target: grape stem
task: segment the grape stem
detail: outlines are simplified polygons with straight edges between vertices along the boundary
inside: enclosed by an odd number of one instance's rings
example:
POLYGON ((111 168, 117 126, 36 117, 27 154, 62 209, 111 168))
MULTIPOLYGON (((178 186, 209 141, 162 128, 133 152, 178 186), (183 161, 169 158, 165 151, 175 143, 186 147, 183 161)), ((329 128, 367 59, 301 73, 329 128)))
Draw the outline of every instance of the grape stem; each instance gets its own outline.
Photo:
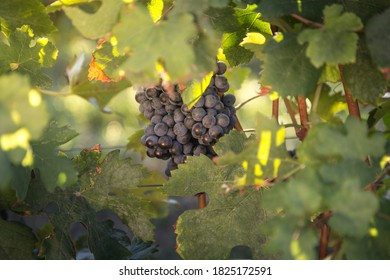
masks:
POLYGON ((344 88, 345 96, 349 112, 350 115, 359 119, 361 119, 361 116, 359 106, 357 100, 354 100, 350 91, 347 86, 345 82, 345 78, 343 72, 343 68, 340 64, 339 67, 340 77, 344 88))
POLYGON ((293 13, 291 13, 290 16, 294 18, 308 26, 313 28, 320 29, 324 27, 324 25, 320 23, 315 22, 307 19, 297 14, 293 13))
POLYGON ((306 98, 298 95, 297 100, 299 113, 301 125, 303 128, 300 129, 297 136, 299 137, 302 142, 304 138, 305 138, 309 129, 309 119, 308 115, 306 102, 306 98))
POLYGON ((197 194, 198 200, 198 208, 205 208, 206 206, 206 195, 203 191, 202 193, 197 194))
POLYGON ((243 106, 251 101, 260 97, 262 97, 261 95, 257 95, 253 97, 252 97, 241 103, 236 106, 235 105, 236 110, 238 110, 243 107, 243 106))
POLYGON ((278 98, 272 101, 272 117, 277 121, 275 122, 279 123, 279 98, 278 98))

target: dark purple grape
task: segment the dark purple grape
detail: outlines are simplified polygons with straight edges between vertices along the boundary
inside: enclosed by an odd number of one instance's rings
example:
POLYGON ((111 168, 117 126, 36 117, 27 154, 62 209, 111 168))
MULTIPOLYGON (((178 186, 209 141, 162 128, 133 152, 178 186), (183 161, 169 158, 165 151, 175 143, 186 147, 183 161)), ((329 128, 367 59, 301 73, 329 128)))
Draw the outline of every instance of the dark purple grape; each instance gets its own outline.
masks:
POLYGON ((149 136, 143 135, 141 138, 141 144, 144 146, 146 146, 146 138, 149 136))
POLYGON ((167 113, 172 113, 172 115, 175 110, 176 110, 177 106, 172 104, 169 104, 165 106, 165 109, 167 113))
POLYGON ((204 134, 206 133, 206 129, 203 125, 202 123, 196 123, 192 128, 191 132, 193 137, 198 139, 199 138, 204 134))
POLYGON ((196 121, 202 121, 203 117, 207 114, 205 110, 206 109, 200 108, 194 108, 192 111, 192 118, 196 121))
POLYGON ((218 91, 222 93, 223 93, 227 92, 230 88, 230 85, 228 84, 223 87, 219 88, 218 87, 218 91))
POLYGON ((154 115, 151 119, 151 123, 156 124, 160 123, 161 122, 163 117, 160 115, 154 115))
POLYGON ((147 147, 149 148, 153 148, 156 147, 159 139, 156 135, 151 135, 146 138, 146 142, 145 142, 147 147))
POLYGON ((236 100, 236 97, 232 94, 225 94, 222 100, 222 102, 223 102, 225 106, 233 106, 236 100))
MULTIPOLYGON (((205 96, 209 95, 213 95, 217 94, 217 91, 215 87, 214 86, 208 86, 204 92, 203 95, 205 96)), ((211 85, 211 81, 210 84, 211 85)))
POLYGON ((173 141, 172 147, 170 148, 169 152, 173 155, 179 155, 183 153, 183 145, 176 141, 173 141))
POLYGON ((228 116, 232 115, 231 114, 230 108, 232 107, 226 107, 225 105, 225 108, 221 110, 220 109, 220 113, 222 113, 228 116))
POLYGON ((164 92, 160 94, 159 99, 161 104, 166 105, 170 104, 169 102, 169 98, 167 94, 164 92))
POLYGON ((168 151, 158 147, 157 149, 156 147, 155 154, 154 152, 155 157, 159 159, 163 159, 165 160, 170 158, 169 152, 168 151))
POLYGON ((214 116, 210 115, 206 115, 202 120, 202 123, 205 128, 209 128, 215 125, 216 123, 216 118, 214 116))
POLYGON ((173 143, 172 138, 166 135, 161 137, 158 140, 158 146, 163 149, 169 149, 171 148, 173 143))
POLYGON ((146 119, 151 120, 151 119, 155 114, 155 110, 145 110, 143 114, 146 119))
POLYGON ((187 104, 182 104, 181 108, 181 112, 185 115, 189 114, 190 113, 190 109, 189 109, 187 104))
POLYGON ((174 92, 170 95, 168 95, 169 97, 169 102, 174 105, 178 105, 182 103, 182 99, 180 94, 178 92, 174 92))
POLYGON ((192 137, 193 136, 189 133, 185 133, 187 134, 181 135, 176 137, 176 140, 180 143, 184 145, 185 144, 189 143, 191 141, 192 137))
POLYGON ((194 105, 195 108, 202 107, 204 107, 205 101, 205 99, 202 95, 194 105))
POLYGON ((137 91, 135 95, 135 99, 137 103, 141 103, 147 99, 147 96, 146 98, 144 90, 140 90, 138 91, 137 91))
POLYGON ((168 114, 166 115, 162 118, 162 122, 166 123, 168 126, 169 127, 173 127, 175 123, 173 116, 174 115, 168 114))
POLYGON ((144 131, 144 135, 148 136, 156 134, 154 132, 154 124, 149 124, 145 127, 144 131))
POLYGON ((180 108, 177 108, 174 112, 173 117, 174 115, 174 120, 176 123, 181 122, 183 122, 185 118, 185 115, 182 113, 180 108))
POLYGON ((205 97, 205 107, 208 108, 213 108, 216 104, 218 100, 216 96, 214 95, 208 95, 206 96, 205 97))
POLYGON ((148 88, 147 90, 146 88, 145 94, 148 99, 151 99, 155 97, 158 97, 159 93, 159 91, 155 88, 148 88))
POLYGON ((192 129, 193 125, 195 124, 195 120, 192 120, 194 119, 190 116, 187 116, 184 120, 184 125, 185 125, 187 129, 192 129))
POLYGON ((224 108, 224 106, 222 102, 218 100, 215 105, 214 108, 216 110, 219 112, 223 110, 224 108))
POLYGON ((177 155, 173 157, 173 160, 175 164, 180 164, 185 163, 186 159, 186 156, 184 155, 177 155))
POLYGON ((167 113, 164 107, 163 107, 159 109, 155 109, 154 111, 155 115, 158 115, 163 116, 167 115, 167 113))
POLYGON ((149 110, 147 111, 152 111, 153 109, 152 104, 150 100, 147 99, 141 103, 141 106, 144 108, 142 108, 144 111, 149 110))
POLYGON ((233 106, 229 106, 231 107, 228 107, 231 113, 231 115, 237 114, 236 113, 236 108, 233 106))
POLYGON ((183 154, 186 155, 192 155, 193 147, 194 147, 193 143, 190 142, 184 145, 183 146, 183 154))
POLYGON ((155 157, 155 152, 156 148, 147 148, 146 153, 148 157, 153 158, 155 157))
POLYGON ((230 122, 230 118, 226 115, 222 113, 221 113, 216 116, 216 121, 217 125, 221 126, 222 127, 226 127, 228 126, 230 122))
POLYGON ((202 134, 201 141, 202 141, 204 145, 209 145, 213 142, 213 138, 207 133, 203 135, 202 134))
POLYGON ((159 109, 163 107, 163 104, 161 103, 159 98, 158 97, 154 97, 153 99, 152 97, 151 103, 152 103, 151 105, 153 109, 159 109))
POLYGON ((193 155, 198 156, 201 154, 206 154, 207 151, 206 146, 200 145, 199 145, 195 147, 193 151, 193 155))
POLYGON ((214 109, 214 108, 210 108, 206 110, 208 116, 209 115, 216 116, 218 114, 217 110, 214 109))
POLYGON ((178 168, 177 164, 174 163, 172 159, 169 159, 167 163, 167 165, 165 171, 166 176, 170 177, 171 175, 171 171, 178 169, 178 168))
POLYGON ((176 134, 174 133, 173 128, 169 128, 167 134, 165 134, 174 140, 176 138, 176 134))
POLYGON ((228 85, 228 82, 226 77, 222 75, 216 75, 215 77, 215 81, 214 83, 215 85, 218 89, 223 88, 227 85, 228 85))
POLYGON ((217 64, 217 71, 216 69, 215 74, 219 75, 223 75, 226 72, 227 68, 227 64, 226 66, 225 62, 221 61, 218 61, 217 64))
POLYGON ((166 135, 168 131, 169 127, 163 122, 156 124, 154 128, 154 131, 156 135, 161 137, 162 136, 166 135))
POLYGON ((210 136, 214 139, 217 139, 221 137, 224 133, 224 131, 222 127, 218 125, 214 125, 216 126, 211 127, 208 132, 210 136))
POLYGON ((174 133, 178 136, 182 136, 185 135, 188 131, 188 130, 185 126, 183 122, 179 122, 175 124, 173 128, 174 133))

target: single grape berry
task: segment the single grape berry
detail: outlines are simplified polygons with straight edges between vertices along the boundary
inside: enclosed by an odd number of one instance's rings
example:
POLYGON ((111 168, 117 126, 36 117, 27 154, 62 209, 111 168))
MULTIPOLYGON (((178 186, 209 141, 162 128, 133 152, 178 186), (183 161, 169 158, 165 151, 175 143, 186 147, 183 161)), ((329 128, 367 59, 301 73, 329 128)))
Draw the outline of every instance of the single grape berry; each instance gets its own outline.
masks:
POLYGON ((156 125, 152 124, 150 124, 146 126, 144 130, 144 135, 148 136, 153 135, 154 135, 154 126, 156 125))
POLYGON ((161 137, 162 136, 166 135, 168 131, 169 127, 165 123, 161 122, 161 123, 156 124, 154 128, 154 131, 156 135, 161 137))
POLYGON ((187 129, 192 129, 193 125, 196 123, 194 119, 190 116, 187 116, 184 120, 184 124, 187 129))
POLYGON ((222 100, 223 104, 226 106, 233 106, 236 100, 236 97, 232 94, 225 94, 222 100))
POLYGON ((147 147, 149 148, 153 148, 156 147, 159 139, 156 135, 152 135, 147 137, 145 142, 147 147))
POLYGON ((148 99, 152 99, 154 97, 158 97, 159 93, 157 89, 155 88, 148 88, 147 90, 146 88, 145 94, 148 99))
POLYGON ((147 96, 146 98, 144 90, 140 90, 138 91, 137 91, 135 95, 135 99, 137 103, 141 103, 147 99, 147 96))
POLYGON ((224 133, 224 131, 222 127, 218 125, 214 125, 216 126, 211 127, 208 132, 210 136, 214 139, 217 139, 221 137, 224 133))
POLYGON ((168 114, 163 117, 162 118, 162 122, 166 123, 168 126, 169 127, 173 127, 175 123, 173 116, 174 115, 168 114))
POLYGON ((203 117, 207 114, 205 110, 206 109, 200 108, 194 108, 192 111, 192 118, 196 121, 202 121, 203 117))
POLYGON ((204 134, 206 133, 206 129, 203 125, 202 123, 196 123, 192 128, 191 132, 193 137, 195 138, 199 138, 204 134))
POLYGON ((162 123, 162 118, 164 118, 160 115, 154 115, 151 119, 151 123, 156 124, 160 123, 161 121, 162 123))
POLYGON ((184 145, 185 144, 189 143, 191 141, 192 137, 192 136, 188 131, 186 134, 182 135, 176 137, 176 140, 180 143, 184 145))
POLYGON ((219 89, 226 87, 227 84, 228 86, 228 82, 226 77, 222 75, 219 75, 215 76, 215 86, 219 89))
POLYGON ((213 108, 216 104, 218 100, 216 96, 212 94, 205 96, 205 107, 208 108, 213 108))
POLYGON ((226 115, 222 113, 221 113, 216 116, 216 121, 217 125, 221 126, 222 127, 226 127, 228 126, 230 122, 230 118, 226 115))
POLYGON ((226 71, 227 69, 227 65, 222 61, 218 61, 217 64, 217 71, 216 69, 215 74, 219 75, 223 75, 226 71))
POLYGON ((198 101, 194 104, 194 107, 198 108, 199 107, 204 107, 205 102, 205 98, 202 96, 201 96, 198 101))
POLYGON ((166 135, 161 137, 158 140, 158 146, 163 149, 168 149, 172 147, 173 142, 172 138, 166 135))
POLYGON ((183 153, 183 145, 176 141, 173 141, 172 147, 170 148, 169 152, 173 155, 179 155, 183 153))
POLYGON ((175 123, 182 122, 184 121, 185 117, 186 116, 182 113, 180 108, 176 108, 178 109, 175 109, 174 114, 173 113, 175 123))
MULTIPOLYGON (((217 121, 216 118, 212 115, 207 115, 203 117, 202 122, 202 123, 205 128, 209 128, 215 125, 217 121)), ((227 124, 228 125, 229 121, 227 124)))
POLYGON ((179 122, 175 124, 173 128, 174 133, 178 136, 183 136, 187 133, 188 129, 187 129, 184 124, 185 123, 179 122))
POLYGON ((206 146, 200 145, 198 145, 198 147, 197 145, 193 151, 193 155, 198 156, 201 154, 205 154, 207 151, 206 146))

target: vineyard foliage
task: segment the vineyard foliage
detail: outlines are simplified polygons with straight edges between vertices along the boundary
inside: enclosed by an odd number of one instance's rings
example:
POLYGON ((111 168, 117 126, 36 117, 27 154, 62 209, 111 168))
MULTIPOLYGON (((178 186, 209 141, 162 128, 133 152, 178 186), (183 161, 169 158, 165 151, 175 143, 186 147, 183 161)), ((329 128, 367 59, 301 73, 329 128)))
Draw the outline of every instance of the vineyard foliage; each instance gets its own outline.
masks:
MULTIPOLYGON (((175 224, 177 252, 183 259, 228 259, 234 247, 246 245, 254 259, 390 259, 390 190, 389 185, 390 109, 387 91, 390 85, 390 0, 344 0, 196 0, 61 0, 1 0, 0 8, 0 259, 75 259, 79 249, 88 248, 95 259, 135 259, 150 258, 160 245, 155 242, 155 229, 151 220, 166 216, 168 196, 193 196, 206 192, 209 204, 204 208, 184 211, 175 224), (87 132, 77 131, 60 121, 52 109, 56 99, 78 96, 96 105, 96 110, 107 111, 107 104, 125 90, 151 86, 179 84, 186 89, 182 94, 184 102, 191 106, 200 98, 218 59, 229 65, 226 74, 231 86, 230 92, 239 95, 241 84, 250 77, 258 80, 258 91, 252 94, 273 103, 273 116, 257 111, 251 127, 237 126, 214 146, 217 157, 192 156, 166 179, 143 165, 146 149, 140 144, 142 131, 129 135, 127 148, 139 157, 132 158, 115 150, 104 152, 93 140, 75 155, 62 150, 61 146, 87 132), (57 37, 59 20, 64 17, 71 22, 73 30, 96 46, 93 52, 78 55, 62 72, 68 78, 67 93, 54 92, 59 77, 51 72, 62 57, 61 44, 71 44, 57 37), (118 228, 113 221, 98 219, 99 213, 106 209, 113 211, 120 219, 122 228, 118 228), (85 230, 85 239, 77 242, 69 230, 77 223, 85 230), (37 216, 43 223, 34 227, 25 220, 37 216), (141 188, 144 184, 161 185, 157 187, 141 188), (291 131, 296 141, 291 148, 291 131), (123 228, 131 230, 131 238, 123 228), (283 112, 287 118, 278 118, 283 112)), ((124 116, 146 126, 147 122, 135 108, 124 116)), ((245 116, 246 104, 237 105, 237 117, 245 116)), ((127 101, 130 109, 135 102, 133 97, 127 101)))

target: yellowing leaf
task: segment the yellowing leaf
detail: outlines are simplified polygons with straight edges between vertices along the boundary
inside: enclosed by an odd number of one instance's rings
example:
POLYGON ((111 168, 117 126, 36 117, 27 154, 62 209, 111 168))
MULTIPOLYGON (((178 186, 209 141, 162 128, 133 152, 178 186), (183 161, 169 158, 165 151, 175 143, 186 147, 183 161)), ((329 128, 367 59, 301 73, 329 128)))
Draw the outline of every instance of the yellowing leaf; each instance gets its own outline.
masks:
POLYGON ((243 46, 246 44, 255 44, 260 45, 264 44, 266 40, 265 36, 260 33, 256 32, 250 32, 246 34, 246 36, 239 45, 242 46, 243 46))
POLYGON ((196 103, 208 86, 213 75, 213 72, 211 72, 205 76, 200 82, 196 80, 191 83, 190 83, 182 94, 182 98, 184 103, 188 105, 189 109, 190 108, 196 103))
POLYGON ((150 1, 148 4, 148 9, 154 23, 155 22, 156 22, 161 18, 163 9, 164 9, 164 1, 162 0, 150 0, 150 1))

